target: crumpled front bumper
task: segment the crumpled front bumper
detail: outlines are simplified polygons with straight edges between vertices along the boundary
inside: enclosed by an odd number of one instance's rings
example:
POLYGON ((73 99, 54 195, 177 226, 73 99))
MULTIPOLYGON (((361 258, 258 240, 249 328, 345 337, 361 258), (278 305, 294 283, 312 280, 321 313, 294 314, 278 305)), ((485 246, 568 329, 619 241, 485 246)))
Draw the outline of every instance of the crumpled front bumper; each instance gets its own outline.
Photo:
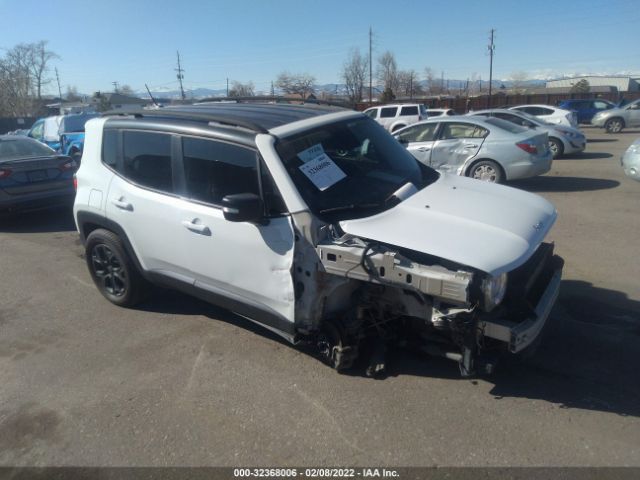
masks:
POLYGON ((554 256, 552 264, 553 271, 547 284, 537 303, 532 309, 531 313, 523 320, 518 321, 507 316, 488 317, 480 320, 479 327, 484 336, 505 342, 508 346, 508 350, 513 353, 517 353, 525 349, 533 343, 542 331, 558 296, 561 282, 563 261, 560 257, 554 256))

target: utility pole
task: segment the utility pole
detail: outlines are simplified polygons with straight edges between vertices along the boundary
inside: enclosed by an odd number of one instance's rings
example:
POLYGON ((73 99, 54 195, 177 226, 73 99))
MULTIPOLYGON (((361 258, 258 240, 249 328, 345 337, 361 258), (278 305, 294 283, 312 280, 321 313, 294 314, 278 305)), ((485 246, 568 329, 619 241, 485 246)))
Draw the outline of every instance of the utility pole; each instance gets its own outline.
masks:
POLYGON ((371 106, 372 102, 372 29, 370 25, 369 34, 369 106, 371 106))
POLYGON ((413 79, 414 73, 415 72, 411 71, 409 81, 410 79, 410 100, 414 99, 413 98, 413 79))
POLYGON ((229 80, 227 76, 226 81, 226 95, 228 98, 229 94, 229 80))
POLYGON ((173 70, 178 71, 177 76, 178 81, 179 79, 181 95, 182 100, 185 100, 186 96, 183 88, 183 84, 184 74, 183 76, 184 69, 181 68, 180 58, 179 51, 177 51, 177 62, 178 68, 173 70))
POLYGON ((274 83, 272 79, 271 84, 271 93, 272 101, 276 102, 275 101, 275 94, 274 83))
POLYGON ((56 77, 59 93, 60 98, 62 101, 62 96, 60 83, 58 71, 56 66, 55 71, 56 77))
POLYGON ((115 81, 111 83, 113 84, 111 85, 114 85, 114 92, 117 93, 118 93, 118 88, 119 82, 115 81))
POLYGON ((491 29, 490 34, 490 43, 488 47, 490 59, 489 87, 489 94, 488 99, 487 106, 489 109, 491 105, 492 85, 492 72, 493 58, 495 49, 494 42, 494 35, 495 29, 491 29))
POLYGON ((59 92, 60 104, 59 113, 62 114, 63 114, 62 102, 62 95, 59 77, 58 71, 56 66, 55 70, 56 78, 59 92))

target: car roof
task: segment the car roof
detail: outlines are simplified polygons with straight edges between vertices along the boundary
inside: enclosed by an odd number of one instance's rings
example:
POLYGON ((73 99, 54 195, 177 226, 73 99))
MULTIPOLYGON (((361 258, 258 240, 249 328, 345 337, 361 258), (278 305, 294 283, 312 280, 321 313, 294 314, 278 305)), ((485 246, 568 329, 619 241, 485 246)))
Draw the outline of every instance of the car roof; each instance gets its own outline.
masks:
POLYGON ((103 114, 107 116, 133 116, 139 118, 211 122, 248 129, 260 133, 266 133, 271 129, 298 121, 332 113, 346 111, 346 109, 338 107, 314 105, 266 104, 238 104, 223 103, 219 104, 175 106, 146 110, 122 111, 111 111, 103 114))

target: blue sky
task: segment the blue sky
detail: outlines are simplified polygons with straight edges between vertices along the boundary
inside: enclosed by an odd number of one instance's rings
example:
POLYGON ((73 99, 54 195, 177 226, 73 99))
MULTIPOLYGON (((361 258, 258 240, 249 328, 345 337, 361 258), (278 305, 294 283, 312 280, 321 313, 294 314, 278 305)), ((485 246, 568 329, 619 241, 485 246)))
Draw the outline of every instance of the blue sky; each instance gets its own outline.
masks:
POLYGON ((576 73, 640 73, 640 0, 521 1, 469 0, 339 0, 246 0, 220 1, 110 0, 106 2, 71 0, 0 0, 0 49, 8 49, 19 43, 47 40, 49 48, 62 57, 51 64, 59 69, 63 91, 70 85, 76 86, 80 92, 111 91, 113 80, 141 91, 147 82, 151 88, 176 88, 176 50, 180 50, 187 89, 197 87, 224 88, 226 80, 252 81, 258 90, 268 90, 271 82, 282 71, 314 74, 319 84, 341 82, 340 70, 352 47, 367 52, 369 26, 374 30, 374 60, 386 50, 394 52, 400 69, 415 69, 423 79, 426 66, 445 78, 466 79, 478 74, 485 81, 489 75, 488 38, 490 29, 495 27, 494 79, 508 79, 513 72, 525 72, 530 79, 576 73))

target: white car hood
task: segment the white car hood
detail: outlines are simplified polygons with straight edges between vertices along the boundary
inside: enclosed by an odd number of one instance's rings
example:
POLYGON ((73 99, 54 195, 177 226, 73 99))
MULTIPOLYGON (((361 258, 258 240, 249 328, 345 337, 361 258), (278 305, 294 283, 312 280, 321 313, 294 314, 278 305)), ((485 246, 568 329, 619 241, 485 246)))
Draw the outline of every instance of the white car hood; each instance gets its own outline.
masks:
POLYGON ((512 188, 452 175, 442 175, 435 183, 425 188, 391 209, 370 217, 339 222, 342 229, 352 235, 433 255, 495 275, 512 270, 525 263, 542 241, 556 220, 557 212, 552 204, 539 196, 512 188))

